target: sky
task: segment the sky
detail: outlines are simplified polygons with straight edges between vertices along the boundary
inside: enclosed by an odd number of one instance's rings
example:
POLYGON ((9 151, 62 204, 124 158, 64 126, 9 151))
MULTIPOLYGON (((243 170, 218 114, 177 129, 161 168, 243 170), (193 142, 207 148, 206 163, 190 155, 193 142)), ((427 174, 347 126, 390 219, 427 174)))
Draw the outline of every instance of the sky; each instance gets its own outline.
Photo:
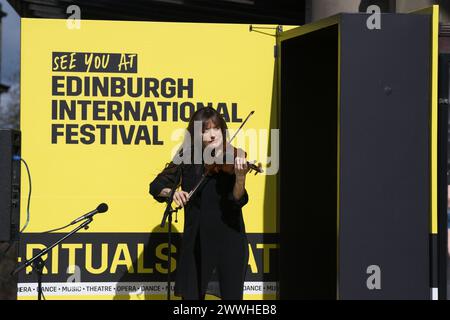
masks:
POLYGON ((8 14, 2 20, 2 32, 1 36, 2 40, 1 47, 1 82, 8 85, 12 85, 12 77, 19 72, 20 68, 20 20, 19 16, 6 0, 0 0, 2 11, 8 14))

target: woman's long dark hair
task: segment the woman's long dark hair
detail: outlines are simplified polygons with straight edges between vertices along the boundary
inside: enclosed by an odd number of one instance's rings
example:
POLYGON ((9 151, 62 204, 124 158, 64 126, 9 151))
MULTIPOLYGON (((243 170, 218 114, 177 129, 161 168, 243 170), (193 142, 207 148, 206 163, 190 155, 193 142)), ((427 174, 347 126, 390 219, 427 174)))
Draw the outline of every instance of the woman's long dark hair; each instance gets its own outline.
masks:
MULTIPOLYGON (((184 152, 190 152, 190 163, 193 163, 194 159, 194 144, 197 143, 202 146, 202 134, 206 129, 209 122, 211 121, 216 127, 221 129, 223 139, 224 147, 227 141, 228 133, 228 128, 226 123, 222 115, 218 111, 211 107, 205 107, 199 109, 192 115, 190 119, 187 128, 187 132, 183 144, 177 152, 178 156, 182 156, 184 152), (195 132, 195 122, 202 122, 202 132, 195 132), (186 146, 190 146, 187 149, 186 146), (197 141, 194 139, 198 139, 197 141)), ((169 163, 167 163, 165 169, 159 174, 173 173, 176 171, 177 167, 173 160, 169 163)))

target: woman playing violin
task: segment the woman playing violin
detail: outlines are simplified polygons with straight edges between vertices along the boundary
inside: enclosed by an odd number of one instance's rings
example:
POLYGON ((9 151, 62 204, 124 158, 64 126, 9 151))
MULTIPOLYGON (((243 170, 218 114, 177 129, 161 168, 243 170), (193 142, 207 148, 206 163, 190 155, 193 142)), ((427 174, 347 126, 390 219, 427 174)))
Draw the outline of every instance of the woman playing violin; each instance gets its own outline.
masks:
POLYGON ((180 296, 184 299, 204 299, 206 293, 215 295, 224 299, 242 300, 244 281, 248 264, 248 244, 242 212, 242 207, 248 203, 248 196, 245 186, 246 175, 249 170, 248 162, 242 154, 235 154, 234 161, 230 167, 235 170, 219 170, 225 167, 206 161, 204 155, 212 150, 213 159, 223 159, 226 152, 227 126, 222 116, 213 108, 205 107, 195 112, 191 118, 187 127, 189 143, 185 143, 182 152, 190 154, 194 160, 194 148, 186 148, 187 145, 193 146, 196 139, 201 139, 202 153, 199 163, 193 161, 177 164, 172 160, 150 184, 150 193, 158 202, 164 202, 170 194, 171 189, 175 183, 177 170, 181 170, 181 189, 176 191, 173 198, 176 205, 184 208, 185 214, 184 232, 177 267, 175 283, 175 295, 180 296), (194 193, 189 194, 198 184, 204 174, 207 178, 194 193))

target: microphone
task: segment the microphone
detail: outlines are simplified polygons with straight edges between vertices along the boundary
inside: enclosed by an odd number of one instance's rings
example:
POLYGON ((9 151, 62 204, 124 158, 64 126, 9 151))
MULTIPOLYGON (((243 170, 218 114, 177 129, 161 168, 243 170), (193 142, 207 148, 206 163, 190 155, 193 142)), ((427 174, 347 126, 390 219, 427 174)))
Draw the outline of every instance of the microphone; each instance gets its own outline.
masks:
POLYGON ((93 216, 98 213, 103 213, 107 211, 108 209, 108 205, 105 203, 101 203, 96 209, 74 220, 69 224, 72 225, 76 223, 85 219, 91 218, 93 216))

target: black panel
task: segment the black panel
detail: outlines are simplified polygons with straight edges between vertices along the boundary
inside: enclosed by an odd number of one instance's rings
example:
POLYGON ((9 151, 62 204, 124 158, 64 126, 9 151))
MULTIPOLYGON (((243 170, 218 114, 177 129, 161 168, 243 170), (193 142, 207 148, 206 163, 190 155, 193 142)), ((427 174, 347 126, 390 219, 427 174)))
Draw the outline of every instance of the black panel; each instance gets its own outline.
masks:
POLYGON ((430 299, 429 239, 430 221, 430 64, 430 15, 383 14, 381 21, 381 30, 369 30, 366 26, 367 15, 343 14, 341 22, 341 86, 340 157, 341 161, 340 206, 340 240, 339 265, 340 299, 430 299), (378 265, 381 270, 381 290, 367 288, 366 281, 369 276, 366 272, 369 265, 378 265))
POLYGON ((336 252, 337 164, 337 77, 338 27, 333 26, 303 36, 283 41, 281 47, 281 75, 280 178, 280 299, 336 299, 336 252))
POLYGON ((447 211, 448 203, 448 158, 448 144, 449 140, 448 129, 448 122, 449 116, 448 111, 450 95, 450 54, 440 54, 439 59, 439 95, 438 118, 439 121, 438 151, 438 232, 437 238, 438 262, 437 285, 439 289, 439 300, 447 300, 447 284, 448 244, 447 234, 448 226, 448 215, 447 211))
POLYGON ((0 241, 4 241, 17 240, 18 236, 19 222, 19 218, 20 188, 20 161, 13 160, 13 155, 17 155, 20 156, 20 132, 13 130, 0 130, 0 241))

